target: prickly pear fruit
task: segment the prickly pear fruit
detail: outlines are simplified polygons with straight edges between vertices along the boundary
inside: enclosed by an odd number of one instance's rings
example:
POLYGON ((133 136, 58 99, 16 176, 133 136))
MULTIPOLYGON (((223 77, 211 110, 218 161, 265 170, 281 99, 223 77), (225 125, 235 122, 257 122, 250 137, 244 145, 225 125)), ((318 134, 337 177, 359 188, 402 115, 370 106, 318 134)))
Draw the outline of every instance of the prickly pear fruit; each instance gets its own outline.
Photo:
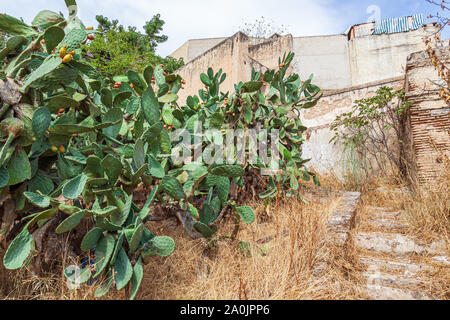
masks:
POLYGON ((65 55, 62 61, 63 63, 67 63, 71 61, 72 61, 73 57, 72 55, 68 54, 66 55, 65 55))
POLYGON ((60 145, 58 149, 61 153, 65 153, 65 151, 66 151, 64 146, 62 144, 61 147, 60 145))
POLYGON ((62 48, 61 46, 59 53, 61 58, 64 58, 66 55, 67 51, 67 47, 65 44, 62 48))

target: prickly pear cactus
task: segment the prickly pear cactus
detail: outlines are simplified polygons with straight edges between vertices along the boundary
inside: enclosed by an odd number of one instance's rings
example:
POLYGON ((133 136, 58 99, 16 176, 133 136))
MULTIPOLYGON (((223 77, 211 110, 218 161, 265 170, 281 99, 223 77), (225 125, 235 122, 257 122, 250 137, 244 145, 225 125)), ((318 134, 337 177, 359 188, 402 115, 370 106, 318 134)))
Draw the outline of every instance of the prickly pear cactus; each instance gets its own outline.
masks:
MULTIPOLYGON (((238 222, 251 223, 257 218, 250 206, 236 206, 230 190, 233 184, 245 189, 246 176, 270 166, 261 161, 239 164, 207 164, 200 161, 183 164, 170 156, 187 146, 179 138, 180 131, 194 133, 196 123, 201 123, 202 148, 213 145, 207 130, 214 129, 224 138, 228 129, 253 129, 258 122, 265 129, 279 129, 280 170, 285 173, 268 178, 267 189, 258 196, 267 201, 279 194, 299 196, 299 179, 319 181, 305 166, 308 160, 301 159, 302 134, 306 129, 298 118, 286 115, 297 110, 314 106, 321 97, 319 88, 311 84, 312 77, 303 83, 296 74, 285 76, 293 57, 292 53, 280 58, 280 68, 260 74, 253 71, 249 82, 236 84, 234 92, 221 93, 220 86, 227 77, 220 69, 216 74, 210 67, 200 78, 206 89, 200 89, 198 95, 189 96, 186 103, 177 100, 184 83, 180 76, 166 73, 162 65, 148 66, 142 75, 131 70, 111 83, 99 77, 95 69, 82 59, 81 46, 96 31, 85 27, 76 16, 75 0, 65 0, 69 10, 68 20, 51 11, 40 11, 30 27, 22 21, 6 15, 0 15, 0 30, 8 36, 0 52, 0 206, 5 201, 13 201, 16 220, 15 228, 2 224, 2 233, 11 239, 3 261, 5 268, 17 269, 29 264, 35 252, 34 234, 45 226, 56 225, 46 231, 65 235, 74 230, 85 230, 78 255, 82 256, 91 253, 95 256, 96 265, 84 269, 79 284, 93 278, 103 280, 95 292, 97 298, 107 294, 113 283, 119 291, 131 284, 130 297, 135 299, 144 274, 143 266, 156 255, 167 257, 175 250, 176 244, 170 237, 154 235, 146 226, 158 208, 183 213, 183 223, 190 233, 210 239, 218 233, 217 220, 231 212, 238 222), (146 193, 146 202, 142 204, 133 200, 135 190, 146 193)), ((247 156, 252 152, 249 148, 244 150, 247 156)), ((71 279, 70 269, 64 273, 71 279)))

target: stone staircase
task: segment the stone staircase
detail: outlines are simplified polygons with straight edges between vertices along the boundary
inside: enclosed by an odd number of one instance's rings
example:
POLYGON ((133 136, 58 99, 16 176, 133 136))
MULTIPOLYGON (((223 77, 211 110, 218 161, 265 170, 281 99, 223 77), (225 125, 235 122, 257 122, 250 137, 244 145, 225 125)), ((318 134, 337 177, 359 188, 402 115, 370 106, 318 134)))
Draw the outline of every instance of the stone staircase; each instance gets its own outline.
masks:
POLYGON ((408 227, 403 221, 404 213, 396 211, 390 208, 372 207, 366 207, 364 214, 357 212, 356 223, 351 233, 351 239, 357 251, 359 262, 364 270, 362 276, 367 281, 363 290, 370 299, 385 300, 421 300, 440 299, 428 293, 435 287, 441 288, 450 287, 450 283, 445 283, 445 278, 441 280, 440 274, 448 274, 450 270, 450 261, 445 241, 441 240, 426 244, 419 243, 416 239, 403 233, 408 227))

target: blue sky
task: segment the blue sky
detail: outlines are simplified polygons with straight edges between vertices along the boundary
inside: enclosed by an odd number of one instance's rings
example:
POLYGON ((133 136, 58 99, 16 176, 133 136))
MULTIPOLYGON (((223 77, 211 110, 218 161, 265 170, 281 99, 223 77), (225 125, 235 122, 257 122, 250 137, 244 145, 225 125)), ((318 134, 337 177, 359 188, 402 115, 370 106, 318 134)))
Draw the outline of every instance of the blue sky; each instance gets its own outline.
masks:
MULTIPOLYGON (((118 20, 124 25, 131 25, 140 27, 156 13, 160 13, 166 24, 164 28, 164 34, 168 35, 169 40, 158 48, 158 53, 164 56, 169 54, 189 39, 230 36, 245 22, 251 22, 262 16, 278 24, 286 25, 291 33, 295 36, 334 34, 342 33, 351 25, 365 22, 377 11, 367 12, 369 6, 377 6, 382 19, 419 13, 423 13, 425 17, 441 10, 423 0, 275 0, 189 0, 77 0, 79 7, 79 15, 86 25, 96 26, 95 15, 100 14, 118 20)), ((38 11, 45 9, 67 13, 63 0, 2 0, 0 12, 23 18, 26 22, 30 22, 38 11)), ((448 29, 442 38, 450 38, 448 29)))

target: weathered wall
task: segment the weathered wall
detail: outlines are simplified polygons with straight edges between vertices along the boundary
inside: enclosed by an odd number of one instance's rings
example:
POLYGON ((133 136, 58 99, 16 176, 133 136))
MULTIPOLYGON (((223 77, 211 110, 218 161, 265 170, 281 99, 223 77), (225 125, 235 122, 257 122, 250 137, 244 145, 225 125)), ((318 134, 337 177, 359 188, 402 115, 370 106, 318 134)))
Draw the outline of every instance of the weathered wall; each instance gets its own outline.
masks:
MULTIPOLYGON (((407 55, 424 49, 424 38, 438 30, 434 24, 429 24, 424 27, 414 31, 390 34, 360 36, 349 40, 345 34, 325 36, 301 37, 284 36, 278 39, 270 39, 263 43, 255 45, 249 44, 249 56, 269 68, 275 68, 278 63, 278 58, 286 52, 292 51, 296 54, 293 64, 293 71, 300 74, 303 80, 314 73, 314 83, 323 89, 341 89, 400 76, 404 76, 407 55)), ((183 57, 186 64, 225 40, 226 38, 208 39, 190 40, 171 55, 176 58, 183 57)))
POLYGON ((330 128, 337 115, 350 111, 355 101, 375 95, 376 90, 383 86, 387 86, 399 89, 403 88, 404 78, 393 78, 387 80, 375 82, 364 85, 328 92, 324 96, 314 108, 302 110, 300 116, 303 123, 308 129, 305 133, 304 137, 306 140, 303 145, 303 158, 308 159, 313 159, 307 164, 319 173, 324 174, 332 173, 339 178, 342 178, 347 167, 347 161, 344 152, 344 147, 341 143, 334 144, 328 142, 333 138, 333 134, 330 128))
POLYGON ((221 86, 221 91, 225 92, 234 89, 234 83, 241 81, 245 81, 249 79, 251 74, 250 66, 248 62, 248 40, 247 36, 240 32, 226 39, 193 60, 176 71, 175 73, 178 74, 187 82, 184 89, 179 92, 180 103, 185 103, 188 96, 194 94, 198 94, 199 89, 204 88, 204 84, 200 80, 200 73, 206 73, 209 67, 213 68, 215 73, 220 69, 228 75, 225 81, 221 86))
POLYGON ((287 35, 276 39, 272 39, 256 45, 249 46, 249 56, 253 59, 257 61, 270 69, 276 69, 278 66, 278 59, 285 54, 293 51, 293 39, 292 35, 287 35))
POLYGON ((433 24, 429 24, 424 27, 414 31, 390 34, 374 35, 352 39, 348 41, 350 64, 351 82, 353 86, 393 77, 403 76, 405 74, 406 60, 409 54, 425 49, 424 37, 438 30, 433 24))
MULTIPOLYGON (((413 179, 422 184, 432 180, 431 186, 443 175, 445 167, 445 161, 444 157, 450 158, 450 108, 439 96, 439 87, 431 81, 438 83, 440 82, 437 72, 431 64, 430 60, 426 52, 419 52, 413 54, 408 57, 406 69, 406 85, 405 83, 406 98, 414 104, 411 106, 408 124, 408 129, 411 133, 410 140, 412 171, 413 179)), ((443 61, 450 63, 450 47, 444 47, 436 51, 439 58, 443 61)))
POLYGON ((189 62, 196 58, 226 39, 226 37, 222 37, 218 38, 198 39, 189 40, 169 56, 176 58, 176 59, 183 58, 185 63, 189 62))
POLYGON ((313 73, 314 77, 313 83, 324 89, 339 89, 351 86, 351 78, 348 51, 348 43, 347 36, 343 35, 333 35, 331 36, 297 37, 293 39, 293 43, 294 51, 296 55, 294 59, 294 71, 298 73, 302 79, 307 79, 313 73))

